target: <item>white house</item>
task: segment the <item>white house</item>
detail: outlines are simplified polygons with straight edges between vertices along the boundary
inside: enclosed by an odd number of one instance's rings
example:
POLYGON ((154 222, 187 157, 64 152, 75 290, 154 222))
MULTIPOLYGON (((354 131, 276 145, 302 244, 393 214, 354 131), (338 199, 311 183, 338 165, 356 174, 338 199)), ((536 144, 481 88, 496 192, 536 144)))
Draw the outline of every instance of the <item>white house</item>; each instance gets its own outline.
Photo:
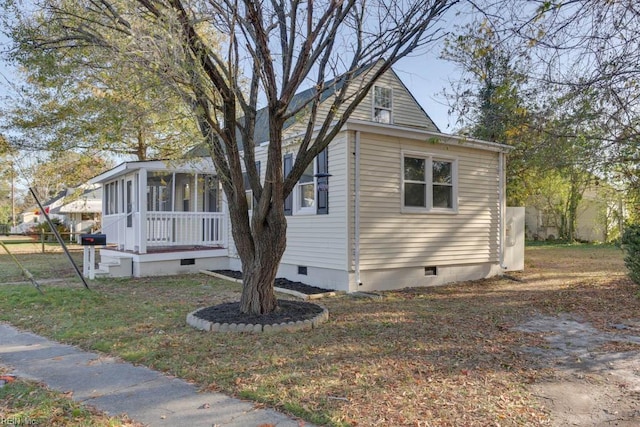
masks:
POLYGON ((68 190, 62 205, 49 211, 53 214, 59 214, 64 216, 64 223, 68 226, 70 232, 75 234, 91 232, 99 228, 102 210, 102 187, 95 185, 87 185, 68 190))
MULTIPOLYGON (((76 188, 70 188, 62 190, 54 197, 42 203, 50 218, 60 220, 69 230, 73 234, 85 233, 99 228, 101 212, 102 212, 102 189, 100 185, 83 185, 76 188)), ((46 220, 39 209, 34 207, 33 209, 23 214, 22 224, 13 228, 11 232, 26 232, 46 220)))
MULTIPOLYGON (((284 207, 288 215, 287 247, 277 276, 321 287, 347 291, 374 290, 430 285, 488 277, 509 269, 522 269, 523 214, 506 219, 504 170, 508 146, 441 133, 394 72, 390 70, 376 85, 325 152, 320 155, 303 176, 284 207), (318 175, 331 174, 327 184, 318 175)), ((110 246, 101 250, 101 269, 112 275, 148 275, 196 272, 202 269, 242 269, 231 236, 226 204, 210 159, 170 164, 161 161, 124 163, 92 180, 104 186, 103 228, 110 246)), ((295 123, 287 128, 283 160, 286 174, 297 152, 296 137, 300 127, 295 123)), ((268 142, 265 137, 257 139, 256 156, 258 161, 265 161, 268 142)))

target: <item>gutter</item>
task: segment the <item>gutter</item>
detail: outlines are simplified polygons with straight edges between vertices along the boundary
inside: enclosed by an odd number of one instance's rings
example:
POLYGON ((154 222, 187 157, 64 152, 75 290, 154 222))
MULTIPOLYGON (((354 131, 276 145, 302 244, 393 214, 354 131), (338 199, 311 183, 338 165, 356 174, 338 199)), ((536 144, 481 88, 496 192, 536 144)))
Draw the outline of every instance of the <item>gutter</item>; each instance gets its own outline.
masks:
POLYGON ((497 152, 510 152, 513 148, 512 146, 478 139, 465 136, 446 134, 439 132, 405 126, 385 124, 361 120, 351 119, 344 125, 343 129, 384 135, 389 136, 407 138, 432 143, 437 143, 445 145, 461 146, 497 152))

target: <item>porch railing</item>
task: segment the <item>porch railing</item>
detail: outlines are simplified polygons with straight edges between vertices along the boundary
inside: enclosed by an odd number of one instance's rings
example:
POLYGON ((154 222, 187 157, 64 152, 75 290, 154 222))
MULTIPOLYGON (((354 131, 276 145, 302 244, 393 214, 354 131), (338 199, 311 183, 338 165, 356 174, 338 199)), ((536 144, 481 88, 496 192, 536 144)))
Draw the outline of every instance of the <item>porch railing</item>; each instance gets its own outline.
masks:
POLYGON ((223 213, 197 212, 160 212, 148 211, 146 215, 147 246, 177 246, 181 245, 200 246, 225 246, 224 238, 225 234, 223 213))

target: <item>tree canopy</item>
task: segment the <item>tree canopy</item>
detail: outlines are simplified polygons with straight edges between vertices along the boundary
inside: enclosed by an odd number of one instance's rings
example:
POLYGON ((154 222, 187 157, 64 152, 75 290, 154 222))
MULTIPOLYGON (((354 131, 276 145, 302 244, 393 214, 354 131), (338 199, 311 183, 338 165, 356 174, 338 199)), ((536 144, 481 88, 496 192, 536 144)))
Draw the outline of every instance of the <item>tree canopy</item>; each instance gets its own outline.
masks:
MULTIPOLYGON (((64 49, 51 41, 65 39, 64 24, 41 7, 30 13, 10 2, 4 4, 5 15, 4 20, 14 44, 8 57, 18 65, 24 82, 15 88, 14 94, 4 100, 2 127, 7 133, 13 147, 24 150, 58 152, 72 150, 92 156, 96 154, 133 157, 140 160, 178 157, 201 140, 192 116, 172 91, 168 90, 156 74, 129 62, 107 50, 90 43, 76 44, 73 49, 64 49), (52 43, 51 48, 46 48, 47 43, 52 43)), ((73 1, 59 5, 71 11, 73 1)))
POLYGON ((380 77, 402 57, 435 41, 442 35, 441 17, 456 2, 444 0, 410 0, 399 2, 338 1, 334 0, 303 2, 296 0, 263 2, 245 1, 151 0, 42 0, 36 4, 36 12, 20 23, 24 41, 33 51, 56 58, 85 58, 73 52, 89 51, 103 60, 106 67, 119 67, 149 77, 142 81, 162 82, 162 93, 169 91, 194 120, 210 153, 227 199, 235 244, 242 262, 244 281, 241 308, 243 312, 268 313, 277 307, 273 286, 276 271, 286 245, 286 224, 284 202, 310 163, 324 150, 380 77), (303 117, 296 155, 290 172, 285 176, 283 169, 284 124, 303 117), (267 119, 268 137, 267 160, 260 179, 255 156, 255 136, 257 117, 261 108, 267 119), (255 198, 251 218, 246 200, 243 171, 255 198), (302 103, 293 103, 295 93, 311 88, 314 93, 302 103))
POLYGON ((604 2, 596 0, 560 1, 537 2, 504 1, 486 5, 476 16, 476 21, 457 29, 449 37, 443 56, 456 63, 463 72, 463 78, 452 88, 451 107, 463 118, 462 129, 474 136, 514 145, 515 149, 509 157, 507 178, 509 202, 514 205, 563 198, 552 210, 563 212, 562 237, 573 239, 577 206, 585 189, 601 181, 621 190, 626 183, 627 189, 633 193, 638 169, 637 107, 638 57, 638 11, 631 2, 604 2))

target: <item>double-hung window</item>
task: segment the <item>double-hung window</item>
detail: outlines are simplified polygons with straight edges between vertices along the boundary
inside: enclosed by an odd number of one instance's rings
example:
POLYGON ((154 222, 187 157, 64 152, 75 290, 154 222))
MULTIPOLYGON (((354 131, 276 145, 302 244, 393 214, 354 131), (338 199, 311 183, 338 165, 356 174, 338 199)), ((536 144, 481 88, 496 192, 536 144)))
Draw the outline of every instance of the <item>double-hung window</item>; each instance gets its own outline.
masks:
POLYGON ((457 163, 455 159, 443 158, 427 154, 411 153, 403 153, 402 160, 402 211, 407 212, 455 212, 457 208, 457 163))
POLYGON ((393 93, 391 88, 380 86, 374 86, 373 95, 373 121, 380 123, 391 124, 392 122, 393 93))
MULTIPOLYGON (((286 198, 284 207, 285 215, 296 215, 329 214, 329 193, 328 182, 329 178, 328 167, 328 149, 325 149, 307 166, 290 195, 286 198)), ((293 167, 293 154, 286 154, 283 160, 283 170, 286 177, 293 167)))
MULTIPOLYGON (((245 191, 245 195, 249 211, 252 211, 254 206, 255 198, 253 194, 253 190, 251 188, 248 173, 243 171, 243 178, 245 191)), ((261 170, 261 165, 260 161, 256 161, 255 163, 258 176, 260 176, 261 170)))
POLYGON ((294 197, 295 209, 296 213, 302 214, 307 213, 312 214, 316 214, 316 193, 315 166, 316 162, 315 161, 308 165, 297 184, 296 189, 296 197, 294 197))

